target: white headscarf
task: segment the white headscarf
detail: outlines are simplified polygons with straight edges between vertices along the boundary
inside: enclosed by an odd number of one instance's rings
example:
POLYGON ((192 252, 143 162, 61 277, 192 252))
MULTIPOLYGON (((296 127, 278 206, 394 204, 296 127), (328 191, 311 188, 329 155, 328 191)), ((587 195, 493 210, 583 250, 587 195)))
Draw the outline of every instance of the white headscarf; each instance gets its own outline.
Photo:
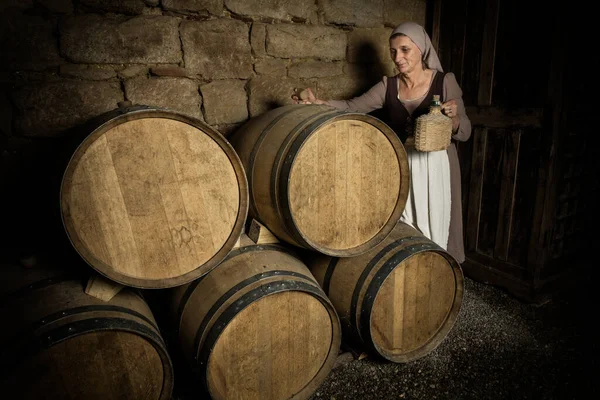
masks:
POLYGON ((415 43, 422 53, 422 60, 427 64, 428 68, 443 72, 443 70, 437 54, 432 45, 430 38, 424 28, 419 24, 412 22, 404 22, 397 26, 392 32, 391 36, 397 33, 401 33, 407 36, 415 43))

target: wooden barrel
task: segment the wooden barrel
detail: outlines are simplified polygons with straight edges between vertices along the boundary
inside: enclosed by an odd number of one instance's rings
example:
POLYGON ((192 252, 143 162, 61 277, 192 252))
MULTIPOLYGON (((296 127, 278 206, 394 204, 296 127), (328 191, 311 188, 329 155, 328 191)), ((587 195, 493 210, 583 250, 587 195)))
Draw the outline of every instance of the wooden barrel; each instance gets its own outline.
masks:
POLYGON ((415 360, 429 353, 441 343, 456 321, 463 298, 464 280, 460 266, 446 251, 405 223, 399 222, 393 231, 380 245, 366 253, 353 258, 335 258, 317 254, 307 262, 313 273, 334 305, 339 315, 344 333, 351 343, 360 345, 390 361, 401 363, 415 360))
POLYGON ((138 107, 111 112, 101 118, 75 151, 66 167, 61 188, 61 210, 65 229, 72 244, 85 261, 101 274, 119 283, 140 288, 167 288, 190 282, 214 268, 234 246, 244 227, 248 209, 248 187, 240 160, 228 141, 213 128, 199 120, 170 111, 147 107, 138 107))
POLYGON ((230 139, 244 165, 250 189, 250 215, 269 228, 277 237, 291 244, 338 257, 353 256, 371 249, 390 233, 404 210, 409 188, 408 162, 404 147, 394 132, 378 119, 369 115, 338 111, 328 106, 314 105, 289 105, 272 110, 250 120, 230 139))
POLYGON ((325 379, 331 370, 338 354, 341 338, 341 329, 336 312, 308 269, 301 261, 279 245, 252 245, 233 250, 220 266, 198 280, 173 290, 172 316, 177 327, 182 351, 200 377, 211 397, 216 400, 237 398, 262 400, 285 399, 307 399, 325 379))
POLYGON ((119 399, 170 400, 173 384, 173 373, 170 359, 152 314, 146 303, 135 291, 125 288, 107 303, 84 293, 84 285, 81 279, 58 271, 34 268, 29 270, 13 266, 3 266, 0 294, 0 319, 4 322, 0 334, 2 349, 0 380, 4 393, 13 393, 15 397, 25 399, 55 398, 60 399, 119 399))

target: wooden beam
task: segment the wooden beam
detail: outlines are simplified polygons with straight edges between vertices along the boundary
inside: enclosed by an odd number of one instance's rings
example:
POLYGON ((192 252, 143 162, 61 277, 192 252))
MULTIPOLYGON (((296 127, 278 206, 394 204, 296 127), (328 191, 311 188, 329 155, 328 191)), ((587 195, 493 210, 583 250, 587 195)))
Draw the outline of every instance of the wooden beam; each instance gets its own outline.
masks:
POLYGON ((504 129, 517 126, 541 127, 543 123, 544 112, 544 108, 532 108, 508 111, 498 107, 484 107, 472 106, 466 108, 466 113, 473 126, 480 125, 489 128, 499 128, 504 129))
POLYGON ((466 251, 477 252, 480 222, 483 180, 485 161, 485 156, 487 141, 487 128, 475 128, 473 136, 473 145, 471 175, 469 191, 468 214, 467 212, 466 251))
POLYGON ((483 106, 492 104, 492 92, 494 80, 494 69, 497 31, 499 16, 500 0, 489 0, 486 7, 481 58, 480 77, 478 95, 478 105, 483 106))
POLYGON ((433 48, 438 52, 439 50, 440 27, 441 17, 441 0, 431 0, 430 2, 432 10, 431 17, 432 21, 431 22, 431 40, 433 48))
POLYGON ((517 130, 506 136, 505 140, 504 153, 501 175, 501 195, 499 201, 499 205, 494 253, 495 257, 500 260, 507 261, 510 244, 515 201, 520 142, 522 131, 517 130))
POLYGON ((528 260, 536 280, 539 279, 540 271, 550 258, 550 249, 552 232, 555 220, 555 210, 557 205, 558 165, 558 159, 557 154, 561 145, 561 138, 565 135, 564 128, 564 78, 567 67, 567 60, 564 55, 568 47, 568 35, 557 27, 561 26, 563 14, 555 12, 553 21, 552 40, 553 44, 548 82, 548 89, 547 94, 549 106, 547 110, 550 121, 546 127, 551 134, 542 136, 542 154, 539 173, 539 188, 536 199, 528 260))

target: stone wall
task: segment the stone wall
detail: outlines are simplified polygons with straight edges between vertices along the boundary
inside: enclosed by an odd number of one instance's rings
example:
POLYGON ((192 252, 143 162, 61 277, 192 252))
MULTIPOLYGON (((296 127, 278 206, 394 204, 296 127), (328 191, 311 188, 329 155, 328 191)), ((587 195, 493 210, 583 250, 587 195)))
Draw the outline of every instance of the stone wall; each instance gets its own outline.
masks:
POLYGON ((0 142, 1 159, 0 187, 16 182, 34 198, 45 163, 52 163, 52 146, 72 128, 95 116, 115 108, 120 101, 164 107, 201 119, 227 136, 247 120, 269 109, 290 103, 293 88, 311 86, 320 98, 346 98, 359 94, 393 71, 387 48, 387 40, 392 28, 406 19, 425 24, 426 0, 3 0, 0 4, 0 142))
POLYGON ((359 93, 393 70, 388 54, 387 39, 392 27, 406 19, 424 23, 426 0, 76 0, 3 1, 0 11, 2 63, 3 112, 0 126, 3 134, 33 137, 51 137, 95 115, 111 109, 121 100, 170 108, 204 120, 226 134, 248 119, 273 107, 287 103, 294 86, 312 86, 322 98, 345 98, 359 93))

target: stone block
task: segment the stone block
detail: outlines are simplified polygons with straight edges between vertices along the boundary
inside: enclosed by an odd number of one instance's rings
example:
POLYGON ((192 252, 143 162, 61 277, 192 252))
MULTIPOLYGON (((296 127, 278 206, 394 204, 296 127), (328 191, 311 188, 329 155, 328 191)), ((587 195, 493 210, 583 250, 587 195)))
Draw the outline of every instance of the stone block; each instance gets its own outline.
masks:
POLYGON ((378 27, 383 26, 383 0, 371 0, 367 1, 361 0, 321 0, 319 3, 325 18, 326 23, 342 25, 350 25, 362 27, 378 27))
POLYGON ((201 86, 200 89, 203 99, 204 105, 204 113, 206 122, 212 125, 233 124, 245 121, 248 117, 247 95, 245 89, 246 81, 234 80, 217 80, 201 86))
POLYGON ((201 111, 202 100, 199 93, 197 84, 192 80, 184 78, 134 78, 124 82, 126 98, 136 105, 147 105, 165 108, 180 112, 202 120, 203 119, 201 111))
POLYGON ((364 83, 360 80, 343 75, 343 76, 323 78, 319 79, 317 85, 315 94, 319 99, 347 100, 356 96, 362 95, 366 89, 364 83))
POLYGON ((263 57, 266 53, 265 47, 266 45, 266 28, 265 24, 254 22, 251 28, 251 42, 252 54, 256 57, 263 57))
POLYGON ((5 68, 12 69, 33 69, 37 70, 59 65, 62 61, 58 51, 57 42, 54 33, 56 22, 51 19, 48 20, 38 16, 29 16, 16 12, 9 11, 0 14, 0 54, 2 54, 2 63, 5 68))
POLYGON ((389 51, 389 37, 392 31, 390 28, 384 28, 368 29, 358 28, 348 34, 348 46, 347 59, 349 63, 376 64, 380 64, 384 74, 389 75, 394 74, 394 64, 391 59, 389 51))
POLYGON ((33 0, 4 0, 0 2, 0 11, 2 11, 10 9, 27 9, 33 7, 33 0))
POLYGON ((383 79, 383 76, 393 76, 398 73, 395 71, 391 72, 385 70, 382 64, 377 63, 373 64, 368 64, 363 63, 359 64, 348 64, 344 65, 344 75, 357 81, 360 87, 366 90, 383 79))
POLYGON ((383 0, 383 9, 384 23, 388 26, 396 26, 403 22, 410 21, 418 23, 424 27, 426 23, 426 18, 427 0, 383 0))
POLYGON ((163 15, 163 10, 157 7, 147 7, 142 11, 142 15, 158 16, 163 15))
POLYGON ((65 80, 59 76, 58 71, 45 69, 41 71, 27 70, 20 70, 14 71, 6 76, 3 77, 2 85, 6 87, 20 88, 21 86, 30 85, 28 84, 46 83, 65 80), (8 77, 9 81, 3 81, 8 77))
POLYGON ((87 15, 67 17, 60 27, 60 34, 61 50, 70 60, 80 63, 141 63, 145 64, 162 63, 178 64, 181 60, 181 46, 178 31, 179 19, 165 16, 140 16, 136 17, 112 16, 87 15))
POLYGON ((251 79, 249 85, 249 107, 250 117, 254 117, 269 110, 289 104, 295 104, 291 98, 295 88, 308 87, 314 87, 314 82, 299 79, 274 77, 268 76, 260 76, 251 79))
POLYGON ((337 29, 330 27, 286 24, 267 25, 267 35, 266 50, 269 55, 282 58, 298 58, 307 57, 331 60, 340 60, 345 59, 347 39, 345 33, 337 29))
POLYGON ((234 124, 222 124, 213 126, 220 134, 227 138, 228 138, 235 134, 236 131, 244 125, 244 122, 240 123, 234 124))
POLYGON ((66 80, 55 82, 24 86, 13 94, 13 102, 19 112, 15 122, 15 127, 17 131, 27 136, 35 136, 46 137, 53 136, 78 125, 93 117, 116 108, 118 102, 123 100, 123 95, 119 82, 95 81, 83 81, 66 80))
POLYGON ((340 62, 325 62, 308 60, 310 61, 302 61, 294 63, 289 67, 288 76, 295 78, 315 78, 341 75, 343 72, 343 64, 340 62))
POLYGON ((152 67, 150 70, 153 75, 161 76, 180 77, 187 77, 188 75, 186 69, 178 66, 159 66, 155 67, 152 67))
POLYGON ((65 77, 76 78, 80 78, 88 80, 104 80, 112 78, 116 76, 115 70, 109 66, 98 65, 66 64, 61 65, 59 70, 61 75, 65 77))
POLYGON ((115 13, 133 15, 140 15, 146 6, 145 2, 142 0, 79 0, 79 3, 92 9, 115 13))
POLYGON ((62 13, 73 13, 73 0, 38 0, 37 2, 48 10, 53 12, 62 13))
POLYGON ((148 72, 148 68, 146 66, 142 65, 130 65, 118 71, 118 77, 124 79, 126 79, 145 74, 148 72))
POLYGON ((264 59, 260 59, 255 62, 254 68, 256 73, 262 75, 283 76, 287 76, 287 67, 288 61, 283 59, 266 58, 264 59))
POLYGON ((232 12, 239 15, 254 17, 264 17, 282 20, 289 20, 294 17, 304 20, 308 20, 311 14, 316 8, 314 0, 297 0, 293 1, 279 0, 225 0, 223 4, 232 12))
POLYGON ((223 9, 223 0, 162 0, 162 5, 165 10, 175 11, 182 12, 207 12, 211 14, 219 16, 222 15, 223 9))
POLYGON ((185 68, 192 74, 199 74, 206 79, 248 78, 252 75, 251 51, 249 39, 249 29, 247 24, 241 21, 226 19, 205 21, 183 21, 180 27, 184 53, 185 68))

